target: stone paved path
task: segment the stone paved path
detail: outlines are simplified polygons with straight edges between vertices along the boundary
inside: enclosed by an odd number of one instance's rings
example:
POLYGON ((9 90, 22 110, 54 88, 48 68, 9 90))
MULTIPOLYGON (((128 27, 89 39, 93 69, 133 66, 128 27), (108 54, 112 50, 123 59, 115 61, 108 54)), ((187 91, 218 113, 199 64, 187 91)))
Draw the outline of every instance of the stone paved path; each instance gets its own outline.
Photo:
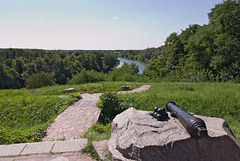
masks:
MULTIPOLYGON (((5 160, 49 160, 55 158, 51 155, 56 155, 58 158, 59 156, 55 154, 64 153, 72 153, 70 154, 78 153, 85 147, 88 141, 87 139, 73 139, 75 140, 57 141, 44 142, 26 143, 14 144, 4 145, 0 145, 0 161, 5 160), (53 154, 48 156, 49 155, 44 156, 39 154, 53 154), (13 157, 8 157, 10 156, 15 156, 13 157), (29 156, 27 155, 31 155, 31 157, 29 156), (35 159, 30 159, 33 158, 35 159)), ((85 156, 80 153, 79 156, 85 156)))
MULTIPOLYGON (((46 136, 43 139, 43 141, 61 140, 65 140, 76 139, 80 138, 88 129, 89 128, 96 123, 99 117, 101 111, 97 108, 96 104, 100 99, 101 93, 96 93, 94 94, 82 94, 80 95, 84 98, 70 106, 61 114, 55 119, 54 123, 50 125, 50 126, 47 130, 46 136)), ((140 87, 129 91, 121 91, 117 93, 122 94, 137 92, 141 92, 147 90, 152 86, 149 85, 144 85, 140 87)))
POLYGON ((142 92, 147 90, 152 86, 150 85, 144 85, 140 87, 129 91, 121 91, 117 93, 119 94, 123 94, 132 93, 139 92, 137 93, 142 92))
POLYGON ((90 156, 77 152, 73 153, 69 153, 53 154, 49 155, 43 154, 32 155, 26 156, 17 156, 13 157, 3 158, 0 157, 0 161, 94 161, 90 156))
POLYGON ((70 106, 61 114, 55 119, 54 123, 50 125, 50 126, 47 130, 46 137, 43 138, 43 141, 60 140, 65 140, 77 139, 81 137, 88 129, 89 128, 96 123, 100 114, 100 109, 96 108, 96 104, 99 100, 99 96, 102 94, 96 93, 94 94, 82 94, 80 95, 84 98, 70 106))
MULTIPOLYGON (((92 161, 91 157, 84 155, 78 152, 86 145, 87 141, 86 139, 78 139, 87 131, 89 127, 96 123, 100 114, 100 109, 96 108, 96 104, 99 100, 101 93, 96 93, 94 94, 80 94, 84 98, 70 106, 61 114, 56 118, 54 122, 47 130, 47 136, 42 140, 45 142, 33 143, 14 144, 8 145, 0 145, 0 161, 18 160, 25 160, 38 161, 42 160, 51 161, 72 161, 70 160, 92 161), (52 141, 55 140, 62 140, 62 139, 67 141, 52 141), (26 156, 17 156, 19 155, 28 155, 26 156), (50 156, 49 153, 53 153, 50 156), (5 157, 7 156, 13 156, 11 157, 5 157), (62 154, 55 154, 60 153, 62 154)), ((144 85, 144 86, 130 91, 126 91, 118 92, 119 94, 123 94, 135 92, 141 92, 147 90, 152 86, 148 85, 144 85)))

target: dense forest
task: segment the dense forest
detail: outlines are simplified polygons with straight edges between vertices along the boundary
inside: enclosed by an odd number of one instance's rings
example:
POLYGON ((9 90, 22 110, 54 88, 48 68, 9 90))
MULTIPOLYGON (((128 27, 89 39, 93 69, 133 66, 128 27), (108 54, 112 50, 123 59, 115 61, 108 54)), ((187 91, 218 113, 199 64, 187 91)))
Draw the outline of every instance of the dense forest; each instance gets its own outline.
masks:
MULTIPOLYGON (((29 49, 0 49, 0 89, 16 88, 20 88, 25 86, 28 78, 35 78, 40 77, 37 82, 41 82, 40 79, 43 78, 47 78, 43 81, 48 81, 59 84, 64 84, 75 75, 83 70, 94 70, 98 72, 107 72, 113 68, 118 62, 116 55, 110 52, 96 51, 60 51, 56 50, 50 51, 45 50, 29 49)), ((32 81, 28 80, 30 82, 32 81)))
POLYGON ((144 50, 130 50, 122 52, 118 55, 121 57, 143 61, 150 63, 144 73, 144 75, 154 78, 158 78, 173 81, 229 81, 240 82, 240 6, 239 1, 233 0, 228 0, 215 6, 208 15, 209 19, 209 24, 201 26, 196 24, 191 25, 180 33, 171 33, 169 37, 166 40, 164 45, 158 48, 151 48, 144 50))

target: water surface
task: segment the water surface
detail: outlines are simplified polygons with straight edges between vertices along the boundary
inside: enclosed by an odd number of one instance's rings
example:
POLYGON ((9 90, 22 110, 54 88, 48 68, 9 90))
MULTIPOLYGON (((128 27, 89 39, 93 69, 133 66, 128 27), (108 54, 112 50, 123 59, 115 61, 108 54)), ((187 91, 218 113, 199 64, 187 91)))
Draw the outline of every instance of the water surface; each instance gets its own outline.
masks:
POLYGON ((143 70, 145 69, 148 64, 149 63, 144 63, 139 61, 127 59, 118 57, 118 59, 120 62, 120 64, 115 68, 120 68, 123 64, 125 61, 127 64, 136 63, 139 67, 139 73, 137 74, 143 74, 143 70))

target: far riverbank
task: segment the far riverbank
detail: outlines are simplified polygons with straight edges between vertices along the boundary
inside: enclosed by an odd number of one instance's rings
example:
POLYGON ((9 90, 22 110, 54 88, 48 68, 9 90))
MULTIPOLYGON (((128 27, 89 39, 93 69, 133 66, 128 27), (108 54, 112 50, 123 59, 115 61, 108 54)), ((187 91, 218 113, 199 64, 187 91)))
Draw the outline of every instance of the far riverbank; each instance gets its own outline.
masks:
POLYGON ((137 74, 143 74, 143 70, 145 69, 148 64, 149 63, 144 63, 136 60, 132 60, 118 57, 118 59, 120 62, 116 68, 120 68, 123 64, 125 61, 127 64, 136 63, 139 67, 139 73, 137 74))

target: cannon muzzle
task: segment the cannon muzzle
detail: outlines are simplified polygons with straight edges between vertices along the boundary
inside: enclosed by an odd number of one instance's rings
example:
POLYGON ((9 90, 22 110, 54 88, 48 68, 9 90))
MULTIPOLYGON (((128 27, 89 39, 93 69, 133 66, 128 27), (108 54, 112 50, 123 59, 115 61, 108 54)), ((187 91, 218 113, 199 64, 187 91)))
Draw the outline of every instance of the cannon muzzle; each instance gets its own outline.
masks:
POLYGON ((173 116, 177 118, 186 129, 191 136, 196 137, 207 137, 208 135, 205 123, 202 119, 195 117, 190 114, 184 110, 178 107, 175 103, 176 102, 168 102, 166 105, 167 110, 170 111, 173 116))

